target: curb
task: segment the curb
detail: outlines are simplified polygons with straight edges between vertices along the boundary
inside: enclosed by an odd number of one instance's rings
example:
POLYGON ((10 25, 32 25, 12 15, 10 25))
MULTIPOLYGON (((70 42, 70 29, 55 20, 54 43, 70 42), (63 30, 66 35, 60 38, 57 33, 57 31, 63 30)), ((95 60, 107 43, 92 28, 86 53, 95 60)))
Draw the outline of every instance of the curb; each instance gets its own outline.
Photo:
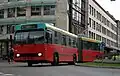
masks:
POLYGON ((120 67, 116 67, 108 66, 96 66, 88 65, 76 64, 75 66, 87 67, 98 68, 103 68, 116 69, 120 69, 120 67))

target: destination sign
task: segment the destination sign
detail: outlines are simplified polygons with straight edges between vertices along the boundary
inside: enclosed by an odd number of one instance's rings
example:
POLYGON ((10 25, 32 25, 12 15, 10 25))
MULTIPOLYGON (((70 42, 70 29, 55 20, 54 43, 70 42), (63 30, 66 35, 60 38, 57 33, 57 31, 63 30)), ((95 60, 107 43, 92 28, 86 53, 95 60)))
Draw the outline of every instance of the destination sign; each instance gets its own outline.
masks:
POLYGON ((37 24, 31 24, 29 25, 24 25, 20 28, 23 29, 33 29, 37 28, 37 24))

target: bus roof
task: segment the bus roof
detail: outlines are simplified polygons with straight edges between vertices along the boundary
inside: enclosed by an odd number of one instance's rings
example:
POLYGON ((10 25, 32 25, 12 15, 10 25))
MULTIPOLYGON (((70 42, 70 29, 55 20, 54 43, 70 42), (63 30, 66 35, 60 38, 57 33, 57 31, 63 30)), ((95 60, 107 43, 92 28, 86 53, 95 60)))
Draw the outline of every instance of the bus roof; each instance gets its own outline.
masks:
POLYGON ((46 27, 59 32, 63 34, 71 36, 77 38, 78 36, 74 34, 70 33, 69 32, 56 27, 52 26, 51 25, 46 23, 46 27))
POLYGON ((42 24, 39 26, 43 26, 53 30, 61 33, 65 35, 71 36, 77 38, 77 35, 73 34, 59 28, 55 27, 50 23, 46 23, 38 22, 29 22, 31 23, 20 24, 15 26, 16 31, 18 27, 19 29, 22 25, 35 24, 42 24))
POLYGON ((97 40, 90 38, 85 37, 81 37, 82 40, 90 42, 101 43, 102 41, 97 40))
MULTIPOLYGON (((21 24, 17 25, 18 27, 18 28, 22 26, 22 25, 35 24, 41 24, 39 26, 43 27, 43 26, 53 30, 61 33, 65 35, 67 35, 73 37, 78 38, 78 36, 69 32, 59 28, 55 27, 50 23, 46 23, 38 22, 31 22, 29 23, 21 24)), ((101 43, 101 41, 92 39, 93 38, 81 37, 82 40, 92 42, 101 43)), ((17 28, 16 27, 16 29, 17 29, 17 28)))

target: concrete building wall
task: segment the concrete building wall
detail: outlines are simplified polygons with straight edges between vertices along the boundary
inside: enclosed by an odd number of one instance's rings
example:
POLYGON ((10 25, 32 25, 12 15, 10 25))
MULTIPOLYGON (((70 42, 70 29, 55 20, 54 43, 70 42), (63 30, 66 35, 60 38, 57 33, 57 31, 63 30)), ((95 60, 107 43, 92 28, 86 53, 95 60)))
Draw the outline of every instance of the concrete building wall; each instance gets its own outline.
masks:
POLYGON ((68 0, 57 0, 57 2, 56 6, 57 4, 56 9, 56 27, 57 27, 61 28, 67 31, 69 30, 69 26, 68 28, 69 25, 69 23, 68 20, 69 22, 68 15, 68 9, 69 11, 68 7, 69 8, 68 4, 68 0))
MULTIPOLYGON (((56 2, 57 4, 56 0, 18 0, 20 1, 14 0, 9 0, 11 2, 8 2, 8 0, 4 0, 0 0, 0 5, 1 3, 0 8, 0 49, 1 47, 0 52, 0 57, 4 55, 7 55, 8 49, 9 48, 8 45, 9 47, 8 39, 10 39, 10 34, 14 35, 13 34, 14 29, 12 32, 11 30, 12 26, 11 28, 12 25, 24 23, 29 22, 45 22, 52 23, 56 23, 56 18, 56 14, 44 15, 44 9, 45 7, 43 6, 49 5, 51 9, 55 8, 51 6, 55 6, 56 9, 56 2), (33 11, 31 7, 34 6, 39 6, 37 5, 42 5, 40 10, 38 11, 41 11, 41 15, 36 15, 32 16, 31 11, 33 11), (18 8, 15 7, 19 6, 17 7, 21 6, 26 7, 25 12, 25 16, 19 16, 18 18, 18 8), (14 10, 10 16, 13 15, 14 15, 13 17, 9 17, 9 12, 8 12, 12 7, 14 10)), ((65 27, 66 24, 61 24, 64 25, 60 28, 64 28, 67 29, 66 25, 65 27)), ((58 23, 56 24, 57 26, 58 27, 59 27, 58 23)), ((63 23, 64 23, 64 19, 63 21, 60 22, 63 23)), ((62 16, 62 17, 66 17, 64 16, 66 15, 62 16)), ((60 15, 60 19, 62 19, 61 17, 60 15)), ((59 7, 61 6, 59 5, 58 5, 59 7)), ((54 9, 55 11, 57 10, 55 9, 54 9)), ((66 21, 66 18, 65 19, 66 21)))

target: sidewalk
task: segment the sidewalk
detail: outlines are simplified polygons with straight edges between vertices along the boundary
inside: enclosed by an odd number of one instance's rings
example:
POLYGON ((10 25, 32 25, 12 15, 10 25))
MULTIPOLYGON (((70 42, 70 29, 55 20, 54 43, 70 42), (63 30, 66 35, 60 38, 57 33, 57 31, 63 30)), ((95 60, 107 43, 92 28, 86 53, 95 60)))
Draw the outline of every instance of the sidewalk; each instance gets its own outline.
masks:
POLYGON ((96 60, 93 62, 98 63, 120 63, 120 60, 115 60, 115 61, 107 59, 103 59, 105 60, 96 60))
POLYGON ((78 66, 86 67, 99 68, 107 68, 116 69, 120 69, 120 67, 110 66, 102 66, 98 65, 100 66, 88 65, 83 65, 82 63, 79 63, 75 65, 78 66))
POLYGON ((0 60, 0 62, 7 62, 7 60, 0 60))
POLYGON ((109 68, 116 69, 120 69, 120 61, 118 60, 115 61, 111 60, 95 60, 94 62, 90 62, 82 63, 77 63, 76 66, 90 67, 99 68, 109 68))

